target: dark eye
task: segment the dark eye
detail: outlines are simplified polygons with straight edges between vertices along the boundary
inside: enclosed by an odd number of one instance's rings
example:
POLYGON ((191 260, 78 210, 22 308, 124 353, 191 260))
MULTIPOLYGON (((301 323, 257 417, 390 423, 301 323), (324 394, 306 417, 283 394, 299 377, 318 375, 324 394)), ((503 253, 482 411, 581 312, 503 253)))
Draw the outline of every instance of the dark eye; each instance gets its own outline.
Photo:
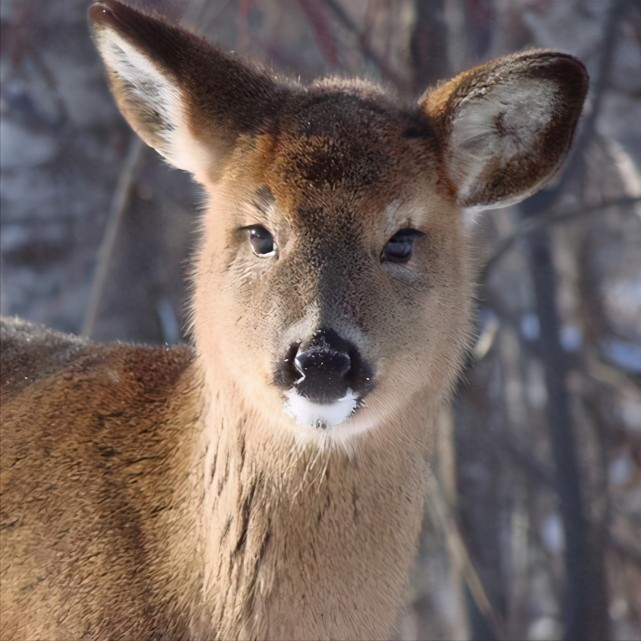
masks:
POLYGON ((249 238, 252 248, 252 250, 256 256, 265 257, 272 255, 276 249, 276 245, 272 234, 264 227, 260 225, 255 225, 248 228, 249 234, 249 238))
POLYGON ((424 233, 414 229, 407 228, 398 231, 386 244, 381 254, 381 261, 397 263, 406 263, 411 259, 416 239, 425 235, 424 233))

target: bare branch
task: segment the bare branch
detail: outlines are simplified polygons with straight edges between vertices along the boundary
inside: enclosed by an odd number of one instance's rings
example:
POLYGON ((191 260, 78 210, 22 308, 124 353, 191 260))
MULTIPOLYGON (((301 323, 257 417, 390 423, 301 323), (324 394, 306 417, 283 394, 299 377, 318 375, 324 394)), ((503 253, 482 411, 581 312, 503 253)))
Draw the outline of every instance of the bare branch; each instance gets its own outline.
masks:
POLYGON ((81 329, 82 334, 88 336, 92 335, 100 306, 103 296, 119 229, 130 200, 132 188, 143 156, 144 146, 140 139, 133 134, 131 141, 112 199, 103 238, 98 254, 95 273, 88 302, 83 319, 81 329))
POLYGON ((337 0, 325 0, 326 5, 330 8, 337 20, 343 27, 356 36, 363 55, 366 60, 377 68, 383 78, 394 85, 400 91, 405 93, 409 88, 407 79, 404 78, 387 63, 372 47, 367 36, 357 25, 337 0))
POLYGON ((308 21, 312 28, 317 42, 325 60, 331 65, 335 67, 339 63, 335 39, 324 11, 326 7, 314 0, 297 0, 306 16, 308 21))
POLYGON ((428 485, 427 493, 432 514, 443 533, 452 558, 459 569, 469 589, 471 595, 479 611, 493 624, 497 639, 502 639, 506 636, 500 633, 501 627, 497 614, 491 603, 484 585, 474 565, 472 558, 457 522, 450 508, 441 484, 433 473, 428 473, 427 481, 428 485))
POLYGON ((481 283, 486 283, 490 273, 495 266, 516 243, 530 234, 545 227, 549 227, 568 222, 573 219, 594 214, 612 208, 623 208, 635 205, 641 202, 641 196, 625 197, 588 207, 583 207, 558 214, 553 211, 531 218, 526 219, 520 223, 514 233, 503 240, 487 260, 480 273, 479 279, 481 283))

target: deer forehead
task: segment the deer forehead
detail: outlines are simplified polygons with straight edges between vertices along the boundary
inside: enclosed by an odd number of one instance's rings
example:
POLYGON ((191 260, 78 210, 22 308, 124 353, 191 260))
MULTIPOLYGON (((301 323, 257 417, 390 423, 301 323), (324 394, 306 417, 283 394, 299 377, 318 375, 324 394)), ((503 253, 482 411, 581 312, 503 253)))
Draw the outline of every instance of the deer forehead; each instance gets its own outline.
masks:
POLYGON ((337 223, 373 226, 384 230, 420 211, 429 209, 429 199, 446 191, 441 174, 435 139, 424 119, 417 113, 390 104, 376 105, 358 96, 335 92, 306 98, 305 104, 294 103, 269 130, 247 137, 236 153, 226 172, 230 192, 237 201, 242 192, 245 205, 240 214, 258 217, 260 223, 278 222, 282 217, 294 228, 302 227, 312 233, 326 227, 331 231, 337 223))
POLYGON ((433 151, 434 142, 427 128, 422 138, 412 138, 406 133, 415 131, 412 114, 389 110, 376 111, 366 106, 360 108, 352 103, 352 97, 338 95, 332 102, 314 105, 284 122, 275 149, 275 170, 297 189, 329 192, 341 189, 352 191, 356 194, 378 192, 389 196, 390 192, 401 187, 413 174, 423 174, 426 170, 425 162, 433 151))

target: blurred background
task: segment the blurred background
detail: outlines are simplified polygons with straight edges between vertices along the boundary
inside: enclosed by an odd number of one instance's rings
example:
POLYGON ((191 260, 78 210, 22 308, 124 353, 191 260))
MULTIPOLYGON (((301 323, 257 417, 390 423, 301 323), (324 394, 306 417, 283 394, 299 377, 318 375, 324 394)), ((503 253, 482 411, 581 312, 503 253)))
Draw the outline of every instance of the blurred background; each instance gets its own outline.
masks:
MULTIPOLYGON (((589 100, 571 156, 554 184, 522 205, 486 214, 470 223, 478 262, 478 333, 451 415, 444 416, 420 551, 413 576, 408 607, 399 621, 398 639, 641 639, 641 4, 636 0, 139 0, 130 4, 154 8, 191 26, 215 41, 305 80, 328 74, 367 76, 408 98, 417 98, 427 86, 493 56, 534 47, 563 49, 583 59, 593 79, 589 100)), ((97 339, 173 344, 185 339, 186 278, 201 196, 186 174, 168 168, 135 138, 116 111, 86 27, 87 0, 1 0, 1 310, 97 339)))

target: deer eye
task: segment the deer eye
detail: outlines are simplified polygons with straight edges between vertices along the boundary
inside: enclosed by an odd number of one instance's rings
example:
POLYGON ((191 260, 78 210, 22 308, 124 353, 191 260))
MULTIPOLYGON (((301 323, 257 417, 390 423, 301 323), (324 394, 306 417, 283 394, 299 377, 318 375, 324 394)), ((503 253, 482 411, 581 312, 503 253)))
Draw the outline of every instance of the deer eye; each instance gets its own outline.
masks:
POLYGON ((266 228, 261 225, 254 225, 248 228, 249 235, 249 239, 254 255, 261 257, 267 257, 273 255, 276 250, 276 245, 273 236, 266 228))
POLYGON ((425 235, 424 233, 412 228, 400 229, 396 234, 395 233, 385 245, 381 254, 381 261, 396 263, 406 263, 411 259, 416 239, 425 235))

